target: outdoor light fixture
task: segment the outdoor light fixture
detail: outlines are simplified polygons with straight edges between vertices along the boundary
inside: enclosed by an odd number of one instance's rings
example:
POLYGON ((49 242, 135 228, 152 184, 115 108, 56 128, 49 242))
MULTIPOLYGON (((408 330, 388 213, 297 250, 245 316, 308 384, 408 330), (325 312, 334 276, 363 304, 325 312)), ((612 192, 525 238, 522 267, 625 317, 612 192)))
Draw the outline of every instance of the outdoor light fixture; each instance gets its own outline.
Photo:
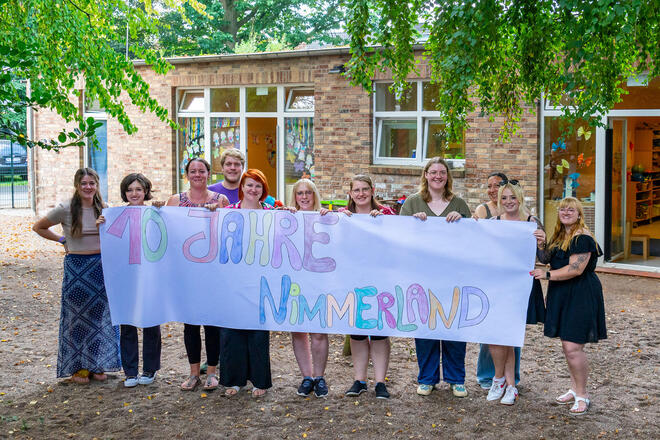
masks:
POLYGON ((337 65, 332 68, 328 71, 328 73, 333 74, 342 74, 346 72, 345 67, 342 63, 341 65, 337 65))

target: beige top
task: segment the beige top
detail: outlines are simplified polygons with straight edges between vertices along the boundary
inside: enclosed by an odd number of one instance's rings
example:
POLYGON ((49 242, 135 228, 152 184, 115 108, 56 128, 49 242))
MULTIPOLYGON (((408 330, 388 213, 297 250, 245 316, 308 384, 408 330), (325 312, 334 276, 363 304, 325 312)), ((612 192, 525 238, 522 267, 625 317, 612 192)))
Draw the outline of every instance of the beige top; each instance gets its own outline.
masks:
POLYGON ((93 208, 82 208, 82 229, 80 237, 73 237, 71 233, 71 225, 72 219, 69 201, 59 204, 53 209, 47 213, 46 218, 53 223, 57 224, 61 224, 66 241, 68 251, 72 253, 87 252, 96 252, 100 253, 100 242, 99 233, 96 224, 96 217, 93 208))

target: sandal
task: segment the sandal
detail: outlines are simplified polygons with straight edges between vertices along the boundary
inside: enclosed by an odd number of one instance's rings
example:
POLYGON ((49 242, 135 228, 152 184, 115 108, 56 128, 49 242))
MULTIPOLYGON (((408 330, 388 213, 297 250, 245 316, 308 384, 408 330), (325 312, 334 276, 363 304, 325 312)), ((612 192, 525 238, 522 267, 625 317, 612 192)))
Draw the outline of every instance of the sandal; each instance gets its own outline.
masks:
POLYGON ((254 387, 252 390, 252 397, 257 398, 262 397, 266 394, 267 390, 254 387))
POLYGON ((230 386, 232 387, 227 387, 225 390, 225 395, 229 397, 231 397, 237 395, 240 390, 240 387, 238 386, 230 386))
POLYGON ((555 399, 555 404, 560 405, 566 405, 571 404, 575 401, 577 396, 575 392, 571 389, 569 389, 566 393, 559 396, 555 399))
POLYGON ((204 386, 203 389, 208 391, 212 391, 218 388, 218 382, 217 375, 212 373, 211 373, 207 375, 206 381, 204 386))
POLYGON ((195 375, 190 375, 181 385, 181 390, 186 391, 194 391, 201 383, 201 381, 199 377, 195 375))
POLYGON ((585 397, 575 396, 575 401, 573 405, 570 409, 569 411, 570 415, 575 416, 579 416, 583 415, 587 413, 590 407, 590 401, 589 399, 585 397), (585 406, 583 410, 580 410, 580 402, 584 402, 585 406))
POLYGON ((102 382, 107 381, 108 377, 105 373, 91 373, 90 378, 91 376, 91 379, 102 382))
POLYGON ((71 381, 78 384, 88 384, 90 381, 89 376, 90 374, 88 370, 83 369, 78 371, 71 376, 71 381))

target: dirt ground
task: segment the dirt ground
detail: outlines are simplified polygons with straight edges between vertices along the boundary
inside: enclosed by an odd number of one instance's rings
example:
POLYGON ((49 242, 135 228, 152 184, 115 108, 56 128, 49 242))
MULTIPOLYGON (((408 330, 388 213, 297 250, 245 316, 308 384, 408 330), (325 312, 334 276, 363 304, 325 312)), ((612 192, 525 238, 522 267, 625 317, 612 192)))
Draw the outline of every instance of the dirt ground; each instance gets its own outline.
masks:
POLYGON ((461 439, 488 438, 535 439, 614 438, 660 438, 659 400, 660 396, 659 313, 660 283, 658 279, 601 274, 605 292, 609 339, 586 347, 591 369, 589 388, 592 399, 592 410, 584 417, 569 417, 567 407, 552 406, 554 397, 568 389, 569 379, 559 341, 542 336, 542 327, 528 327, 521 368, 520 398, 512 408, 486 402, 486 391, 479 388, 475 378, 478 344, 468 344, 466 385, 470 395, 463 399, 454 398, 446 385, 426 398, 415 394, 417 368, 413 340, 393 338, 388 383, 392 398, 385 401, 375 399, 372 382, 368 392, 355 399, 342 395, 352 383, 351 359, 341 356, 343 336, 332 336, 327 374, 330 393, 327 399, 302 398, 294 394, 300 380, 288 333, 271 334, 271 355, 274 386, 264 398, 254 399, 247 391, 228 399, 221 389, 213 393, 181 392, 178 387, 188 372, 181 323, 163 325, 163 366, 154 385, 124 389, 122 373, 111 373, 108 382, 79 386, 55 378, 63 251, 60 245, 38 238, 30 229, 33 218, 28 212, 0 210, 0 438, 80 438, 84 439, 209 438, 286 439, 387 438, 411 439, 440 437, 461 439))

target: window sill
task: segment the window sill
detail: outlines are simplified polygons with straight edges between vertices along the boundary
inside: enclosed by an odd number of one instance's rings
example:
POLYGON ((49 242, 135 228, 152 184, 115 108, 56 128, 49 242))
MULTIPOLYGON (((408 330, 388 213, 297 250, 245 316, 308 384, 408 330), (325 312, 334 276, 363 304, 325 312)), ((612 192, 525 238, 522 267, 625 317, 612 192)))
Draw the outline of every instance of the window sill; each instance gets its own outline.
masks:
MULTIPOLYGON (((370 174, 385 174, 407 176, 420 176, 423 169, 423 165, 417 166, 386 165, 370 165, 369 170, 370 174)), ((465 169, 460 170, 451 170, 452 176, 454 178, 465 178, 465 169)))

